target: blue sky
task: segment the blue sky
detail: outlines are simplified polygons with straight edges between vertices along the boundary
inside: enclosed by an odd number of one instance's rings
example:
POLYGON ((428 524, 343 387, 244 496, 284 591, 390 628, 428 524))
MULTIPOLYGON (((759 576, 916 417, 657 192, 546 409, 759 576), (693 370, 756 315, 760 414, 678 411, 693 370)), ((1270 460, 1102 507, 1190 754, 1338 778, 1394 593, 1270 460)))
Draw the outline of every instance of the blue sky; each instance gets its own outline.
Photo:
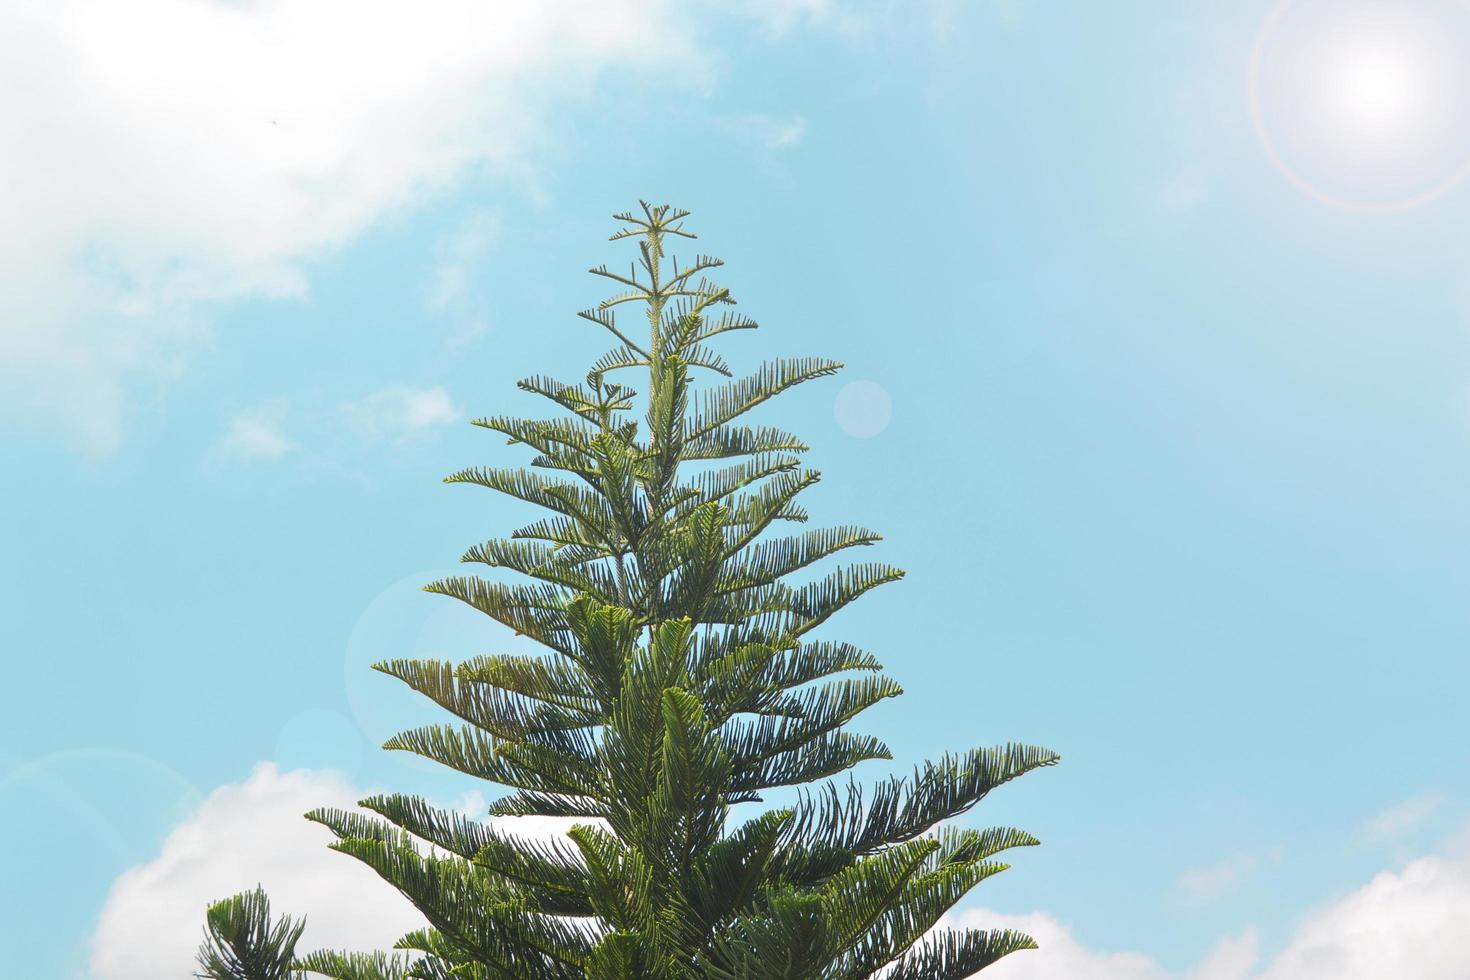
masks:
MULTIPOLYGON (((725 281, 764 328, 725 347, 737 369, 774 354, 824 354, 846 362, 845 376, 785 397, 776 412, 813 445, 815 518, 874 526, 908 578, 847 611, 838 631, 879 653, 908 693, 869 714, 902 765, 969 745, 1024 739, 1059 749, 1065 762, 1000 791, 968 820, 1023 825, 1045 841, 967 902, 975 917, 1026 917, 1050 948, 1004 976, 1146 978, 1384 976, 1343 937, 1367 911, 1454 977, 1453 944, 1422 923, 1469 908, 1470 743, 1463 736, 1470 547, 1470 185, 1453 182, 1464 94, 1432 71, 1395 75, 1394 49, 1346 81, 1359 130, 1311 143, 1314 98, 1338 98, 1330 80, 1290 91, 1293 53, 1335 33, 1325 3, 855 4, 769 0, 735 16, 717 5, 429 4, 411 20, 387 7, 148 0, 125 23, 89 4, 17 5, 0 46, 14 144, 0 205, 22 232, 0 247, 0 435, 6 527, 0 625, 8 681, 0 687, 0 825, 9 840, 0 903, 21 975, 130 977, 188 970, 127 946, 128 896, 196 942, 197 918, 170 881, 216 896, 256 883, 251 866, 181 844, 180 826, 232 854, 271 848, 238 835, 271 826, 291 794, 392 787, 457 801, 476 787, 376 749, 391 732, 433 716, 366 664, 413 653, 461 657, 504 647, 506 637, 418 587, 521 514, 510 504, 438 481, 461 466, 519 459, 467 418, 534 408, 513 381, 532 372, 577 378, 604 346, 576 313, 603 295, 588 266, 627 260, 608 216, 645 198, 691 208, 700 248, 726 258, 725 281), (1383 106, 1438 122, 1441 146, 1381 128, 1383 106), (209 821, 237 792, 267 808, 227 835, 209 821)), ((1404 8, 1470 51, 1463 9, 1419 0, 1404 8)))

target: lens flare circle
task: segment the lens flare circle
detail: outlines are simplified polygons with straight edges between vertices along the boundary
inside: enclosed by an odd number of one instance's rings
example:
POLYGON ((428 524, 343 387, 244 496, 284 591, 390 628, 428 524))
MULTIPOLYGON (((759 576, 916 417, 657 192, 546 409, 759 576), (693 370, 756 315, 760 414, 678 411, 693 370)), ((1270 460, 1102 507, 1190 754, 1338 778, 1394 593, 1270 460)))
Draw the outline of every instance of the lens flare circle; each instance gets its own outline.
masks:
POLYGON ((1249 69, 1250 116, 1258 138, 1273 166, 1294 186, 1317 201, 1349 212, 1398 213, 1439 198, 1470 173, 1470 4, 1444 0, 1281 0, 1271 11, 1255 39, 1249 69))
MULTIPOLYGON (((420 725, 443 723, 442 710, 400 681, 374 670, 372 665, 397 660, 421 659, 459 662, 484 653, 540 654, 544 648, 466 605, 444 596, 424 594, 425 583, 466 573, 460 568, 428 570, 400 579, 382 590, 364 606, 348 637, 344 652, 343 667, 349 712, 348 725, 354 725, 369 744, 379 745, 392 736, 420 725)), ((296 748, 311 748, 318 753, 340 751, 344 759, 351 761, 351 740, 331 721, 331 741, 297 742, 296 748)), ((404 750, 385 754, 396 763, 417 772, 444 774, 442 765, 404 750)), ((307 733, 313 740, 317 731, 326 736, 325 730, 309 729, 307 733)))
POLYGON ((880 434, 887 429, 892 417, 892 403, 890 395, 882 385, 870 380, 858 380, 845 385, 834 398, 834 415, 843 431, 856 438, 871 438, 880 434))

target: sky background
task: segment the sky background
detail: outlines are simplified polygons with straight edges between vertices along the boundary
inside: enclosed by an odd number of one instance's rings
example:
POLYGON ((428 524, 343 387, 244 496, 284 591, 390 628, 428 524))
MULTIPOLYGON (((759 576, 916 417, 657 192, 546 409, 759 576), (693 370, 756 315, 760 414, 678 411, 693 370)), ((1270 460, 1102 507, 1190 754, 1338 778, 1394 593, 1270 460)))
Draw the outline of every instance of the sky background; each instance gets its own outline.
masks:
POLYGON ((1055 747, 1064 762, 1000 790, 963 820, 1025 827, 1044 841, 962 905, 965 921, 1031 927, 1044 946, 986 974, 998 979, 1215 980, 1470 976, 1470 739, 1465 738, 1470 571, 1470 181, 1470 94, 1454 54, 1470 65, 1470 9, 1448 0, 1371 3, 840 3, 535 3, 147 0, 132 5, 22 0, 0 12, 0 542, 0 726, 0 915, 15 976, 112 980, 188 975, 206 901, 264 881, 282 909, 309 915, 309 942, 388 945, 405 912, 299 814, 387 787, 475 810, 495 789, 376 748, 390 734, 438 716, 367 665, 392 656, 462 657, 516 646, 501 629, 420 586, 526 514, 510 502, 439 479, 467 465, 525 461, 468 418, 540 409, 513 381, 535 372, 576 379, 607 345, 576 313, 605 295, 589 266, 631 259, 609 216, 644 199, 680 205, 759 331, 723 346, 738 371, 769 355, 823 354, 846 362, 844 374, 781 398, 771 415, 809 440, 825 481, 810 494, 814 520, 873 526, 908 577, 847 610, 829 632, 875 650, 908 692, 864 716, 904 767, 951 749, 1016 740, 1055 747))

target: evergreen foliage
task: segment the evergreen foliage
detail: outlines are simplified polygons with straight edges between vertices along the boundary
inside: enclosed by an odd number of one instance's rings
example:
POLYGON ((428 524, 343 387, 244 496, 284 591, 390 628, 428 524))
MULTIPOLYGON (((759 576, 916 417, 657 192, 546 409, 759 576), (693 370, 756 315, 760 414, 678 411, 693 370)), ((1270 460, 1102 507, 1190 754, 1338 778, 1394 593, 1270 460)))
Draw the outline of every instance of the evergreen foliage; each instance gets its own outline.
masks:
POLYGON ((474 423, 532 450, 531 469, 470 468, 446 478, 517 498, 541 509, 539 520, 466 551, 463 562, 515 573, 518 580, 453 577, 427 585, 546 647, 545 656, 491 655, 460 663, 400 659, 376 665, 459 719, 404 732, 386 743, 506 788, 490 815, 579 818, 565 839, 527 839, 403 795, 362 800, 366 814, 324 808, 307 815, 337 835, 333 847, 369 865, 421 909, 430 926, 400 939, 395 954, 314 953, 297 966, 343 980, 413 977, 536 980, 943 980, 966 977, 1033 941, 1013 931, 926 932, 976 884, 1007 867, 997 855, 1037 841, 1018 829, 959 829, 947 824, 1004 782, 1058 759, 1045 749, 1014 744, 948 755, 868 788, 843 774, 860 762, 892 758, 883 741, 847 728, 861 711, 901 692, 871 653, 813 633, 850 602, 904 573, 883 562, 855 562, 818 575, 817 562, 877 543, 877 533, 852 525, 776 534, 809 518, 797 498, 818 480, 799 437, 746 416, 789 388, 836 373, 839 363, 819 357, 773 360, 738 381, 714 344, 727 333, 756 326, 707 275, 723 263, 704 254, 682 267, 665 252, 673 239, 696 237, 682 226, 688 212, 644 203, 611 239, 637 239, 636 264, 625 274, 601 266, 591 270, 621 290, 583 315, 617 341, 578 385, 534 375, 519 384, 561 410, 553 419, 489 416, 474 423), (788 805, 736 819, 762 800, 772 790, 790 798, 788 805), (620 380, 635 370, 644 379, 642 395, 620 380), (630 305, 641 315, 636 327, 614 317, 630 305), (696 370, 727 379, 696 386, 696 370))
POLYGON ((206 912, 205 939, 198 951, 197 960, 201 970, 196 976, 208 980, 291 980, 302 975, 293 970, 294 949, 304 927, 304 920, 295 921, 286 916, 272 922, 268 898, 258 886, 254 891, 241 893, 211 905, 206 912))

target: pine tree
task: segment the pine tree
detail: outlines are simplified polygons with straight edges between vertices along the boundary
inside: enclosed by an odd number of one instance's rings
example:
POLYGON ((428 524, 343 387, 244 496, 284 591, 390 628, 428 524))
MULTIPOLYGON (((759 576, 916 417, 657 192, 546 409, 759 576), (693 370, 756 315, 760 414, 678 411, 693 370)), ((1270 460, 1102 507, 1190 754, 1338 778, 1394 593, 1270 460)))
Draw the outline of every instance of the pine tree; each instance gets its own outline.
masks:
POLYGON ((857 562, 817 576, 816 562, 880 540, 870 529, 845 525, 777 536, 776 527, 808 521, 798 496, 820 478, 800 459, 809 447, 783 429, 751 423, 746 414, 789 388, 836 373, 839 363, 814 356, 770 361, 746 378, 696 386, 696 371, 734 379, 715 342, 756 324, 734 310, 730 292, 706 278, 722 262, 702 254, 682 267, 666 251, 672 239, 696 237, 682 226, 688 212, 644 203, 611 239, 637 238, 637 257, 627 274, 597 266, 621 291, 583 315, 617 341, 578 385, 534 375, 518 384, 561 410, 552 420, 494 416, 474 423, 532 450, 531 469, 470 468, 446 480, 486 488, 541 508, 539 520, 466 551, 464 561, 518 574, 517 582, 453 576, 425 588, 460 601, 545 648, 545 655, 491 655, 459 663, 401 659, 374 665, 451 712, 460 722, 408 730, 386 743, 505 788, 490 815, 578 818, 565 839, 528 839, 404 795, 375 795, 360 804, 372 814, 326 809, 307 814, 336 833, 334 848, 369 865, 421 909, 430 926, 400 939, 397 954, 314 954, 297 965, 342 980, 391 977, 637 980, 944 980, 968 976, 1034 942, 1013 931, 929 931, 974 885, 1007 867, 996 855, 1037 840, 1017 829, 960 829, 947 825, 997 786, 1059 758, 1045 749, 1016 744, 949 755, 867 788, 845 773, 860 762, 892 758, 884 742, 846 727, 864 709, 902 692, 869 652, 816 634, 845 605, 904 574, 886 563, 857 562), (645 317, 636 330, 615 315, 630 304, 645 317), (787 805, 742 817, 772 792, 787 805), (641 394, 620 380, 635 371, 646 387, 641 394))
POLYGON ((273 922, 270 915, 269 900, 259 886, 253 891, 241 893, 211 905, 206 912, 206 936, 196 955, 201 971, 195 976, 208 980, 289 980, 300 975, 292 969, 295 947, 304 928, 304 922, 284 917, 273 922))

